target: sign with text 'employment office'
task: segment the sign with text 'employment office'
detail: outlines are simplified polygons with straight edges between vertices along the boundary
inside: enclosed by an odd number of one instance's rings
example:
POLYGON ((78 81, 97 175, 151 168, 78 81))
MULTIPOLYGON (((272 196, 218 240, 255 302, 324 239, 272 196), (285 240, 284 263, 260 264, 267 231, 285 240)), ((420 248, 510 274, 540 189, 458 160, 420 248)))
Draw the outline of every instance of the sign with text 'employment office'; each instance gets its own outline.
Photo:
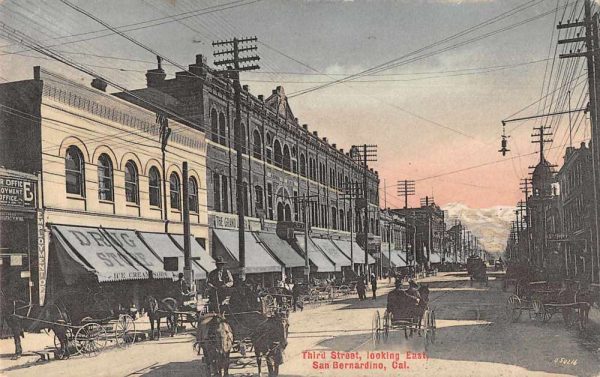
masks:
POLYGON ((19 177, 0 175, 0 206, 9 206, 29 208, 35 208, 36 204, 36 181, 19 177))

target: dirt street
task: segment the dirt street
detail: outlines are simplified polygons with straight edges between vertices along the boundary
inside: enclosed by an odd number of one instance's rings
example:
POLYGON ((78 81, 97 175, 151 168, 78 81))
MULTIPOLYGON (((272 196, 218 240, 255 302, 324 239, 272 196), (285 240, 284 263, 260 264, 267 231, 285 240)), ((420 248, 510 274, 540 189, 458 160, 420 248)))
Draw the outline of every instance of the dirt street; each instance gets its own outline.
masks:
MULTIPOLYGON (((390 375, 423 376, 555 376, 560 375, 591 377, 600 376, 600 347, 597 327, 584 337, 574 329, 565 329, 560 314, 544 324, 531 320, 525 311, 517 323, 510 323, 505 320, 504 305, 509 293, 501 291, 499 281, 491 280, 488 288, 475 282, 472 288, 464 274, 441 274, 420 281, 430 287, 430 308, 434 309, 437 321, 436 342, 424 351, 424 338, 416 335, 407 340, 398 332, 392 332, 387 342, 375 345, 372 339, 372 319, 377 310, 383 315, 386 299, 385 294, 390 288, 385 281, 381 281, 378 300, 359 301, 354 297, 291 314, 289 343, 280 372, 282 376, 386 376, 390 375)), ((1 374, 9 376, 79 376, 83 375, 106 376, 198 376, 204 374, 199 360, 192 350, 192 339, 190 335, 179 335, 173 338, 165 337, 160 341, 138 343, 126 350, 110 349, 93 358, 77 357, 64 361, 36 363, 31 356, 27 362, 13 363, 6 357, 13 347, 6 339, 1 342, 1 374)), ((237 377, 256 374, 256 366, 237 367, 233 365, 229 373, 237 377)))

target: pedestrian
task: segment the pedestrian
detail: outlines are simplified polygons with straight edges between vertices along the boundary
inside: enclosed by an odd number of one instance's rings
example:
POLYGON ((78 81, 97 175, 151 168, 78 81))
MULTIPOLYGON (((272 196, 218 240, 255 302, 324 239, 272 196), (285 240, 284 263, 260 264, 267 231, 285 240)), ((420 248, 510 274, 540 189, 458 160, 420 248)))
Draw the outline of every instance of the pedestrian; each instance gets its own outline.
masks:
POLYGON ((364 278, 362 275, 358 277, 358 282, 357 280, 356 288, 358 295, 359 300, 363 301, 366 297, 365 296, 366 290, 364 278))
POLYGON ((300 284, 295 282, 293 282, 292 293, 292 300, 293 312, 296 312, 297 308, 300 307, 300 310, 303 311, 303 305, 299 305, 299 299, 301 288, 300 284))
POLYGON ((375 300, 376 298, 377 282, 377 278, 374 272, 372 272, 371 275, 370 279, 373 296, 372 299, 375 300))

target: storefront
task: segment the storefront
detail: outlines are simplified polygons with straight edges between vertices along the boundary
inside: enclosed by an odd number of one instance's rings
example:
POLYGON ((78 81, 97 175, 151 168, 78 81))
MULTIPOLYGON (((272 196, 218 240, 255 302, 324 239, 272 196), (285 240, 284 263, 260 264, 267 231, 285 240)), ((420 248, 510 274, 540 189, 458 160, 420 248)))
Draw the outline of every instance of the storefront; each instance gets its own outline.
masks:
POLYGON ((31 303, 37 299, 37 292, 35 288, 38 284, 45 285, 45 272, 43 249, 43 237, 41 238, 42 244, 38 246, 38 226, 43 227, 43 214, 36 209, 38 200, 38 180, 36 176, 0 168, 0 283, 4 294, 8 295, 11 299, 31 303), (38 247, 42 247, 42 255, 38 258, 38 247), (39 262, 44 268, 38 269, 39 262), (37 223, 41 220, 41 225, 37 223))

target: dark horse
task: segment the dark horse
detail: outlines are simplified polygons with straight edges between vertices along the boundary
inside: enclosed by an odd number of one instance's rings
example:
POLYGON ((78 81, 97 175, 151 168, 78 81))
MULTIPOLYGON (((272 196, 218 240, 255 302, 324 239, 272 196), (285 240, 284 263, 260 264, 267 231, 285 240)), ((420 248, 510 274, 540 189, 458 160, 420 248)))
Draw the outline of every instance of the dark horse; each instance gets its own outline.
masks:
POLYGON ((173 336, 176 330, 177 322, 175 311, 177 306, 176 300, 172 298, 166 298, 160 301, 152 296, 146 296, 143 303, 143 307, 147 314, 150 322, 151 330, 150 340, 154 340, 155 326, 155 322, 158 335, 158 340, 160 340, 161 333, 160 332, 160 326, 161 318, 166 318, 167 326, 170 331, 170 335, 173 336))
POLYGON ((261 373, 261 363, 263 354, 266 360, 269 376, 278 376, 279 372, 279 365, 283 363, 283 352, 287 346, 287 340, 289 324, 287 317, 282 313, 278 313, 274 316, 270 317, 265 321, 259 324, 252 334, 251 339, 254 346, 259 376, 261 373))
POLYGON ((198 324, 196 337, 199 355, 201 348, 204 355, 204 360, 209 369, 209 375, 215 373, 221 376, 228 376, 229 362, 230 353, 233 346, 234 337, 232 329, 225 319, 223 315, 215 313, 209 313, 201 318, 198 324))
POLYGON ((22 354, 21 338, 24 338, 25 331, 30 332, 38 332, 45 329, 52 330, 57 337, 60 343, 60 349, 56 351, 59 358, 68 357, 69 353, 67 335, 69 319, 64 310, 54 303, 48 303, 42 307, 33 305, 29 305, 21 301, 11 299, 0 290, 0 321, 6 323, 12 334, 15 346, 15 352, 13 359, 19 358, 22 354))

